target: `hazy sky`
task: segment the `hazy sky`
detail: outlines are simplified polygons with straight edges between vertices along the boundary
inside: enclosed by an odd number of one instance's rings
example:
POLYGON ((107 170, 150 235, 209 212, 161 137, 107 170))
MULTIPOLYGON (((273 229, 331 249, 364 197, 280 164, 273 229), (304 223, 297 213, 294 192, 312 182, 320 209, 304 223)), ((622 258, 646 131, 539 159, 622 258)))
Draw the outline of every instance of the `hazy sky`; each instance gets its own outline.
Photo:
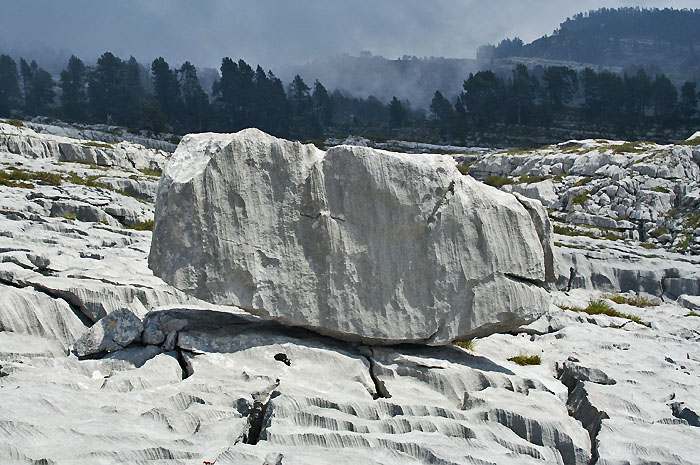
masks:
POLYGON ((549 34, 567 17, 579 12, 604 7, 636 6, 690 8, 700 7, 697 0, 660 1, 532 0, 113 0, 0 0, 0 51, 46 49, 58 51, 67 50, 90 62, 107 49, 122 57, 133 55, 146 64, 161 55, 174 65, 189 59, 198 66, 218 66, 223 55, 238 58, 269 68, 345 53, 355 54, 364 50, 390 58, 406 55, 460 57, 473 57, 479 44, 498 42, 501 38, 518 36, 528 42, 544 34, 549 34))

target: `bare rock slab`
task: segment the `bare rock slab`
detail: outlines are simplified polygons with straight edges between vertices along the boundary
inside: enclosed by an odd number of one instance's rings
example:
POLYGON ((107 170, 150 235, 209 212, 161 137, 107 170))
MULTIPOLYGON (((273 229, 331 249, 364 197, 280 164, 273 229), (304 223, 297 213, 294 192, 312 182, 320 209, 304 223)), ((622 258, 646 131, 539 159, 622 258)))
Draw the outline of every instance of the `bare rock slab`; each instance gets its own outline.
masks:
POLYGON ((143 323, 135 314, 128 309, 119 309, 102 318, 79 338, 74 347, 76 354, 80 357, 106 352, 114 352, 127 346, 133 342, 141 336, 143 329, 143 323))
POLYGON ((460 175, 451 156, 398 154, 361 147, 338 146, 324 152, 311 145, 285 141, 252 129, 233 134, 186 135, 166 168, 158 189, 153 240, 148 264, 155 274, 182 291, 216 304, 235 305, 261 317, 308 328, 340 338, 374 344, 409 342, 436 345, 513 329, 538 317, 547 310, 550 298, 542 286, 554 269, 547 215, 539 202, 523 203, 515 197, 460 175))

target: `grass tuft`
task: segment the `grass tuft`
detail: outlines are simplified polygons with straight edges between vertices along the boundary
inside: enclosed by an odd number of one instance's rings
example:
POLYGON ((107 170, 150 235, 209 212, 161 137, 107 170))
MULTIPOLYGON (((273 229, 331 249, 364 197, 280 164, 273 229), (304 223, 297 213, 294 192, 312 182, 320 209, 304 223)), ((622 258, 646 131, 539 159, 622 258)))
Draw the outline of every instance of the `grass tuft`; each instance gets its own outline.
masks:
POLYGON ((700 317, 700 313, 694 312, 696 311, 692 311, 685 315, 687 317, 700 317))
POLYGON ((516 182, 509 178, 495 175, 491 175, 486 177, 483 181, 483 183, 494 187, 499 188, 507 184, 513 184, 516 182))
POLYGON ((146 221, 132 224, 127 228, 142 231, 151 231, 153 230, 154 222, 153 220, 148 220, 146 221))
POLYGON ((466 350, 473 351, 474 351, 474 343, 473 339, 469 339, 471 340, 464 341, 460 341, 452 342, 452 345, 459 347, 466 350))
POLYGON ((612 308, 613 307, 602 298, 600 299, 591 299, 587 307, 585 308, 563 306, 559 305, 560 308, 576 312, 582 312, 591 315, 603 315, 627 319, 641 325, 648 326, 650 325, 644 322, 639 318, 633 315, 620 312, 612 308))
POLYGON ((62 218, 72 221, 74 221, 78 218, 77 217, 75 213, 69 213, 62 215, 62 218))
POLYGON ((110 144, 101 142, 90 141, 82 144, 82 145, 90 147, 101 148, 110 149, 114 147, 110 144))
POLYGON ((4 123, 17 127, 24 127, 24 126, 23 122, 17 119, 8 119, 4 120, 4 123))
POLYGON ((162 171, 160 169, 156 169, 144 168, 137 171, 139 171, 143 174, 149 176, 159 177, 162 175, 162 171))
POLYGON ((537 365, 541 365, 541 359, 539 355, 520 355, 509 358, 508 360, 513 362, 521 366, 537 365))
POLYGON ((661 305, 661 300, 657 298, 650 298, 642 296, 630 296, 618 294, 613 294, 615 295, 605 296, 617 304, 625 304, 642 308, 657 306, 661 305))

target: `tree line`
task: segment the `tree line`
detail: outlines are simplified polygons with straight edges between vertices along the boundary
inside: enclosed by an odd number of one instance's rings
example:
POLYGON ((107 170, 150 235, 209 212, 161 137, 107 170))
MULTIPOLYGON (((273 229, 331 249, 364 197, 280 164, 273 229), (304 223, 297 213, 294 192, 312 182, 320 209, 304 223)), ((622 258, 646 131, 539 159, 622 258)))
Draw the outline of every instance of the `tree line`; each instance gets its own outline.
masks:
POLYGON ((496 125, 546 127, 567 125, 600 130, 601 134, 624 135, 628 129, 690 127, 698 124, 698 90, 695 82, 685 82, 678 90, 664 73, 652 77, 643 70, 620 74, 588 68, 580 71, 561 66, 529 68, 520 63, 507 75, 500 76, 489 70, 470 73, 460 94, 451 100, 436 91, 429 109, 430 117, 426 119, 424 112, 395 97, 385 104, 374 97, 360 98, 337 91, 329 92, 318 79, 309 87, 298 74, 286 87, 277 76, 258 65, 255 69, 242 60, 222 59, 219 76, 208 93, 202 86, 195 67, 189 61, 172 68, 162 56, 154 60, 148 70, 132 57, 125 61, 107 51, 90 67, 72 55, 57 82, 36 63, 20 59, 19 67, 9 55, 0 55, 0 116, 52 116, 75 122, 116 124, 136 130, 179 133, 211 131, 234 132, 247 127, 257 127, 276 136, 305 140, 343 131, 378 135, 386 128, 428 128, 456 141, 496 125))
POLYGON ((631 129, 656 127, 667 128, 691 126, 698 123, 698 88, 695 82, 686 81, 678 91, 669 78, 662 73, 651 78, 642 68, 631 74, 619 74, 586 68, 580 72, 565 66, 539 67, 532 73, 525 64, 517 64, 509 76, 501 77, 489 70, 470 74, 463 86, 463 92, 452 102, 436 91, 430 107, 431 119, 440 130, 455 136, 499 124, 549 127, 567 120, 579 126, 592 127, 610 127, 620 135, 631 129))
POLYGON ((124 60, 106 51, 92 67, 72 55, 57 82, 33 60, 30 64, 20 58, 19 68, 9 55, 0 55, 0 116, 53 116, 69 121, 120 125, 136 130, 145 130, 157 133, 165 131, 180 133, 209 131, 234 132, 247 127, 256 127, 275 135, 300 139, 308 139, 321 136, 327 127, 340 124, 359 125, 405 124, 414 114, 409 102, 395 99, 386 104, 371 96, 364 98, 353 97, 336 90, 331 93, 317 80, 310 87, 298 74, 286 87, 279 78, 259 65, 255 69, 243 60, 235 61, 228 57, 222 59, 219 76, 208 93, 202 86, 195 66, 188 61, 173 69, 163 57, 155 59, 148 70, 138 63, 134 57, 124 60))

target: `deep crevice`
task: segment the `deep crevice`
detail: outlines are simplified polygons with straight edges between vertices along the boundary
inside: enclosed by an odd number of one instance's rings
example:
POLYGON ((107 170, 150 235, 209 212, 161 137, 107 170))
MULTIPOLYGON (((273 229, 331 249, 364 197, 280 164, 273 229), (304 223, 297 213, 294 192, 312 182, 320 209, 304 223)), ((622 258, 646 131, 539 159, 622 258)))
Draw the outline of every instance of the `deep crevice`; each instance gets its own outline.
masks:
POLYGON ((442 196, 436 203, 431 213, 426 220, 428 225, 432 225, 436 220, 436 216, 438 212, 451 196, 454 195, 455 186, 455 182, 453 179, 450 183, 445 192, 442 196))
POLYGON ((508 273, 504 273, 504 276, 515 281, 526 284, 533 284, 541 287, 544 283, 543 281, 516 275, 514 274, 508 273))
POLYGON ((262 437, 264 429, 269 417, 269 408, 271 400, 279 394, 275 389, 280 385, 278 380, 268 391, 261 393, 253 394, 253 405, 247 412, 248 416, 246 429, 235 443, 242 443, 251 445, 255 445, 259 443, 262 437))
POLYGON ((599 458, 598 441, 597 437, 599 433, 604 419, 610 419, 606 412, 598 410, 590 401, 584 383, 575 377, 575 375, 564 365, 556 367, 558 379, 567 387, 568 391, 567 407, 570 415, 580 422, 589 434, 591 446, 591 458, 588 465, 595 465, 599 458))
POLYGON ((375 391, 372 396, 374 400, 381 398, 390 398, 392 397, 382 380, 377 377, 376 372, 376 363, 371 356, 363 355, 367 360, 369 364, 369 373, 375 387, 375 391))
POLYGON ((177 360, 181 368, 182 372, 182 381, 188 378, 194 374, 194 370, 191 362, 184 354, 184 349, 176 348, 175 350, 177 354, 177 360))

